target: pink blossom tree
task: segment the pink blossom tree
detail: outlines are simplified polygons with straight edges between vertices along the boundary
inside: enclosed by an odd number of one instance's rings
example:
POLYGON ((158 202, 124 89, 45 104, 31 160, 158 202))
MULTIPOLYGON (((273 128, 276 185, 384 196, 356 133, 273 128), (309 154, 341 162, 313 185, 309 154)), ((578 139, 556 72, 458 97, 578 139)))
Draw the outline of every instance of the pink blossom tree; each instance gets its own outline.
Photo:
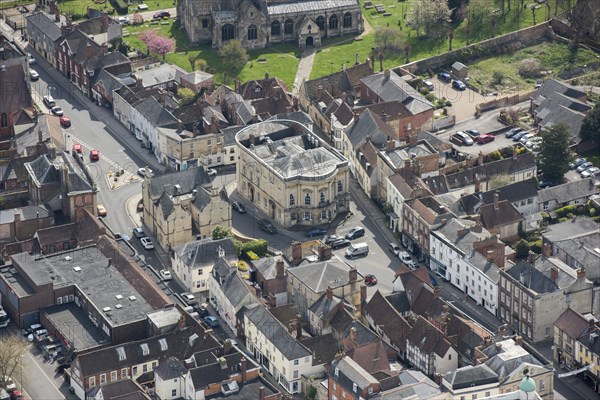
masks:
POLYGON ((151 39, 147 45, 150 52, 157 54, 163 57, 163 61, 167 54, 173 50, 175 46, 175 40, 164 36, 157 35, 151 39))

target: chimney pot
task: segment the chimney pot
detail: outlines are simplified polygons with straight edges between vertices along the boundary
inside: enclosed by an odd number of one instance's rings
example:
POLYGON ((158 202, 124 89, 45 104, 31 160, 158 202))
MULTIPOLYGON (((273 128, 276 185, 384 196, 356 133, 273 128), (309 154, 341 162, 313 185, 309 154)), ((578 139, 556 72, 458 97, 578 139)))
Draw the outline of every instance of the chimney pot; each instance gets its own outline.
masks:
POLYGON ((355 327, 353 325, 350 330, 350 338, 352 341, 356 341, 357 339, 357 331, 355 327))
POLYGON ((494 194, 494 209, 497 210, 499 209, 499 204, 498 206, 499 200, 499 191, 497 190, 494 194))
POLYGON ((542 255, 546 257, 550 257, 552 255, 552 251, 551 246, 548 242, 545 242, 542 247, 542 255))
POLYGON ((283 278, 285 269, 284 268, 284 263, 283 259, 278 259, 276 262, 276 278, 283 278))
POLYGON ((558 279, 559 272, 558 267, 554 266, 552 266, 551 269, 551 277, 552 281, 556 282, 558 279))
POLYGON ((584 279, 586 275, 586 271, 585 268, 582 267, 577 270, 577 279, 584 279))
POLYGON ((326 293, 327 299, 331 301, 333 298, 333 291, 331 287, 328 287, 326 291, 326 293))
POLYGON ((356 282, 358 277, 358 272, 356 268, 351 268, 349 272, 349 280, 352 284, 352 282, 356 282))
POLYGON ((302 338, 302 319, 301 314, 296 314, 296 338, 297 340, 301 340, 302 338))

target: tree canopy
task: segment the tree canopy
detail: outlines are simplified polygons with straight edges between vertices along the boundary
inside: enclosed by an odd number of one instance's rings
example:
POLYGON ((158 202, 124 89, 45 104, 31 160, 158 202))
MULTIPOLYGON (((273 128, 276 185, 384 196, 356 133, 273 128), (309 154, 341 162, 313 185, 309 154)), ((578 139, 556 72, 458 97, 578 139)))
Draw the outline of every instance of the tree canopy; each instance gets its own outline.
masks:
POLYGON ((595 142, 600 142, 600 103, 597 103, 589 112, 584 119, 579 133, 580 137, 584 140, 591 140, 595 142))
POLYGON ((246 64, 248 60, 248 55, 246 49, 242 47, 241 42, 236 39, 229 41, 220 48, 218 52, 219 56, 222 60, 224 68, 228 73, 233 74, 237 74, 246 64))
POLYGON ((569 131, 569 127, 563 123, 558 123, 544 129, 541 134, 543 139, 538 161, 541 171, 543 171, 544 180, 549 180, 553 182, 560 182, 563 178, 564 174, 569 170, 569 131))

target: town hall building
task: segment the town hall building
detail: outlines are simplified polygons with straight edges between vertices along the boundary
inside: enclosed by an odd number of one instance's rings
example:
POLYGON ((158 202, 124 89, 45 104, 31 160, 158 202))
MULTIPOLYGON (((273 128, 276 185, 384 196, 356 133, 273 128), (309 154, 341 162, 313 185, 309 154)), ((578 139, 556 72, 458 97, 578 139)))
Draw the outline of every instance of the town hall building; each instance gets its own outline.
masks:
POLYGON ((214 1, 196 0, 180 0, 177 6, 177 12, 181 25, 192 43, 203 44, 211 44, 213 48, 219 48, 229 40, 238 39, 244 47, 252 49, 265 47, 273 43, 294 42, 303 49, 312 46, 319 47, 323 38, 361 33, 364 29, 359 0, 309 0, 305 1, 275 0, 218 0, 214 1))

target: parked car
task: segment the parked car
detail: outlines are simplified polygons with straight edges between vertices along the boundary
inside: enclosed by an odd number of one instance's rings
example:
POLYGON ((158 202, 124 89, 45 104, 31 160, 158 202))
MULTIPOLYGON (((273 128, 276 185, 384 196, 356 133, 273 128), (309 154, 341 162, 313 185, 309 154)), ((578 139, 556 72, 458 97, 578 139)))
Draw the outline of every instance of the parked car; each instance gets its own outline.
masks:
POLYGON ((495 140, 495 136, 490 134, 483 134, 476 138, 478 144, 483 144, 491 142, 495 140))
POLYGON ((270 221, 266 219, 262 219, 258 222, 259 228, 268 233, 271 234, 277 233, 277 229, 274 224, 270 221))
POLYGON ((17 387, 12 378, 8 376, 4 376, 3 382, 4 380, 5 384, 5 387, 6 391, 11 392, 15 390, 16 390, 17 387))
POLYGON ((124 25, 128 25, 130 22, 129 17, 125 16, 119 16, 117 20, 118 23, 124 25))
POLYGON ((429 273, 429 275, 432 286, 437 286, 438 283, 436 278, 435 277, 432 273, 429 273))
POLYGON ((313 228, 306 231, 305 235, 308 237, 318 237, 322 236, 326 234, 326 229, 322 228, 313 228))
POLYGON ((365 229, 359 226, 358 226, 356 227, 355 227, 351 230, 345 235, 345 239, 352 240, 356 239, 365 235, 365 229))
POLYGON ((586 178, 599 175, 600 173, 600 168, 598 167, 593 166, 582 172, 581 175, 582 178, 586 178))
POLYGON ((170 271, 166 269, 164 269, 159 271, 159 274, 164 281, 172 280, 172 276, 170 271))
POLYGON ((36 60, 31 53, 27 53, 26 55, 29 66, 30 65, 36 64, 37 62, 36 60))
POLYGON ((246 209, 244 205, 237 201, 233 201, 232 204, 232 208, 236 211, 241 214, 246 213, 246 209))
POLYGON ((82 154, 82 145, 78 143, 75 143, 73 146, 73 152, 75 153, 82 154))
POLYGON ((153 14, 153 18, 156 19, 170 18, 170 16, 171 16, 169 12, 164 10, 160 10, 162 11, 158 11, 153 14))
POLYGON ((457 89, 458 90, 463 91, 467 89, 467 86, 460 80, 454 80, 452 83, 453 88, 457 89))
POLYGON ((520 144, 521 143, 524 144, 528 142, 528 141, 532 139, 537 135, 534 133, 528 133, 524 135, 519 139, 520 144))
POLYGON ((33 69, 30 69, 29 72, 30 79, 31 81, 35 81, 39 80, 39 73, 33 69))
POLYGON ((464 132, 460 131, 457 131, 456 133, 451 136, 451 141, 452 141, 460 145, 470 146, 474 144, 474 142, 472 138, 464 132))
POLYGON ((185 292, 180 294, 181 297, 186 304, 191 305, 197 304, 197 302, 195 298, 191 293, 185 292))
POLYGON ((56 105, 55 101, 51 95, 48 95, 43 97, 43 103, 49 108, 51 108, 55 106, 56 105))
POLYGON ((578 166, 576 170, 578 171, 576 172, 580 172, 580 173, 593 166, 593 163, 588 161, 587 161, 578 166))
POLYGON ((423 84, 429 91, 433 91, 434 89, 434 85, 431 81, 427 80, 423 82, 423 84))
POLYGON ((527 132, 525 131, 521 131, 517 133, 511 139, 515 142, 519 142, 521 138, 527 134, 527 132))
POLYGON ((107 211, 105 207, 101 204, 98 204, 96 208, 97 208, 97 213, 98 217, 106 217, 107 215, 107 211))
POLYGON ((412 258, 408 252, 402 251, 404 252, 400 252, 399 257, 400 261, 403 263, 408 267, 412 269, 416 269, 417 268, 417 264, 412 258))
POLYGON ((587 160, 586 158, 578 158, 569 164, 569 167, 572 169, 578 168, 577 167, 580 165, 588 161, 587 160))
POLYGON ((137 171, 138 175, 142 176, 143 177, 152 177, 154 176, 154 172, 149 168, 145 167, 143 168, 139 168, 137 171))
POLYGON ((351 245, 351 241, 347 239, 343 238, 339 238, 331 243, 330 245, 333 250, 336 250, 347 247, 351 245))
POLYGON ((439 80, 440 80, 447 83, 453 80, 450 74, 446 72, 439 72, 437 76, 439 80))
POLYGON ((324 242, 326 244, 330 245, 337 240, 341 238, 336 235, 331 235, 327 236, 324 242))
POLYGON ((214 316, 209 316, 211 315, 204 317, 203 320, 210 328, 216 328, 219 326, 219 322, 217 318, 214 316))
POLYGON ((197 304, 193 306, 194 311, 197 313, 200 318, 203 318, 209 316, 209 312, 205 305, 199 305, 197 304))
POLYGON ((364 278, 364 281, 367 286, 373 286, 377 284, 378 282, 378 281, 375 275, 371 274, 367 274, 364 278))
POLYGON ((217 170, 209 168, 206 171, 209 177, 210 176, 216 176, 218 174, 217 170))
POLYGON ((57 106, 55 106, 51 108, 51 110, 52 114, 58 116, 63 116, 64 114, 64 113, 61 107, 57 106))
POLYGON ((10 393, 10 400, 25 400, 25 398, 21 391, 20 390, 16 390, 10 393))
POLYGON ((133 229, 133 235, 139 239, 146 237, 145 233, 141 227, 137 227, 133 229))
POLYGON ((366 256, 367 256, 369 252, 369 248, 367 243, 361 242, 362 243, 351 244, 348 248, 345 253, 345 256, 352 259, 357 257, 366 256))
POLYGON ((480 131, 473 129, 466 129, 465 132, 475 138, 479 136, 480 136, 480 131))
POLYGON ((140 239, 140 243, 141 243, 145 250, 150 250, 154 249, 154 245, 151 239, 147 237, 144 237, 140 239))
POLYGON ((515 136, 517 134, 524 131, 522 130, 524 129, 516 127, 511 129, 505 134, 506 138, 511 138, 515 136))
POLYGON ((99 151, 94 149, 90 151, 90 161, 98 161, 99 159, 99 151))
POLYGON ((66 128, 70 127, 71 125, 71 121, 69 117, 62 115, 59 120, 61 125, 62 126, 66 128))
POLYGON ((10 396, 8 392, 5 389, 1 388, 0 389, 0 400, 10 400, 10 396))
POLYGON ((36 331, 43 328, 41 324, 32 324, 30 327, 26 328, 25 327, 22 331, 23 336, 27 337, 28 336, 32 334, 36 331))
POLYGON ((391 252, 396 256, 398 256, 401 250, 401 248, 399 244, 392 242, 390 242, 388 247, 391 252))
POLYGON ((539 187, 542 189, 548 188, 554 186, 554 183, 550 181, 540 181, 539 183, 539 187))

